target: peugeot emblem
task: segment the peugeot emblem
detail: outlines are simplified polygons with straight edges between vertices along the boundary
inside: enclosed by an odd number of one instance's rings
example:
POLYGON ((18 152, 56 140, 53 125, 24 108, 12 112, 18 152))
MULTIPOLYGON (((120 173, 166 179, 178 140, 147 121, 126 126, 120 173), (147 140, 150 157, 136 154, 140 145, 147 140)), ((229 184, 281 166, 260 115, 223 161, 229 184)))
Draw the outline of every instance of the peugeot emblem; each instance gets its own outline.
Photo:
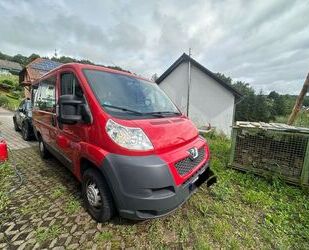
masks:
POLYGON ((189 156, 192 161, 196 159, 198 156, 199 155, 198 150, 196 147, 192 147, 194 148, 190 148, 188 151, 190 155, 189 156))

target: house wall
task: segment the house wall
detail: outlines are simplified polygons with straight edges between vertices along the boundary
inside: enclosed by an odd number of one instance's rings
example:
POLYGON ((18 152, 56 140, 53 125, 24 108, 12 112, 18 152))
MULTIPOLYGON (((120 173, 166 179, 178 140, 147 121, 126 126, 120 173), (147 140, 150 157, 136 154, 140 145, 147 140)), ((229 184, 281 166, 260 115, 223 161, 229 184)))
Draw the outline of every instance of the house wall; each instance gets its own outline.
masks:
POLYGON ((186 114, 187 106, 187 94, 186 96, 188 85, 187 86, 188 72, 188 63, 182 63, 170 74, 159 84, 159 87, 165 91, 165 92, 173 101, 182 112, 182 113, 186 114))
POLYGON ((25 98, 30 98, 31 100, 31 87, 29 86, 25 86, 24 89, 24 94, 25 98))
MULTIPOLYGON (((209 124, 213 127, 215 127, 218 132, 221 132, 230 137, 234 113, 234 102, 235 98, 233 94, 214 79, 210 77, 199 69, 192 65, 191 68, 191 81, 190 94, 189 117, 195 123, 198 128, 209 124)), ((186 114, 187 90, 188 74, 188 63, 182 63, 159 84, 159 85, 172 99, 182 112, 186 114)))
POLYGON ((11 75, 10 71, 7 69, 0 68, 0 74, 3 75, 11 75))

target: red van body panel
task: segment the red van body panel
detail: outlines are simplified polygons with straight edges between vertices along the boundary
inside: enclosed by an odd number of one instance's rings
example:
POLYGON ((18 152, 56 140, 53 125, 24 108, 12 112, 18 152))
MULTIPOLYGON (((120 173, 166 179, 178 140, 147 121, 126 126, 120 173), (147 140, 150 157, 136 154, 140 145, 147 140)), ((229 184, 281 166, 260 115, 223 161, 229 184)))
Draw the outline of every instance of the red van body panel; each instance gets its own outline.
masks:
MULTIPOLYGON (((121 170, 116 169, 113 173, 109 173, 108 166, 113 166, 112 159, 119 157, 113 162, 122 162, 123 159, 127 159, 128 165, 133 164, 131 160, 143 161, 147 159, 151 159, 151 166, 159 165, 163 169, 165 164, 168 168, 169 173, 172 177, 173 181, 171 185, 178 189, 192 177, 196 175, 204 167, 208 167, 210 156, 209 148, 205 140, 198 135, 198 131, 191 121, 184 115, 180 116, 148 119, 136 119, 132 120, 116 118, 104 111, 88 83, 86 78, 83 73, 82 69, 93 69, 125 75, 136 78, 146 80, 129 73, 114 70, 99 66, 76 64, 65 64, 52 71, 38 80, 36 84, 43 82, 52 76, 56 77, 56 104, 60 94, 60 74, 67 72, 71 72, 76 76, 92 115, 92 122, 87 124, 82 122, 71 125, 65 124, 59 124, 57 117, 57 108, 50 111, 44 111, 34 106, 33 111, 33 122, 35 134, 41 137, 44 141, 51 149, 59 154, 59 158, 63 160, 64 164, 68 166, 76 177, 81 181, 81 160, 86 159, 99 168, 103 168, 102 173, 109 175, 121 170), (117 123, 127 127, 141 128, 150 140, 153 146, 152 150, 144 151, 130 150, 117 145, 107 134, 105 130, 106 123, 110 118, 117 123), (198 164, 183 175, 180 174, 175 166, 178 162, 185 161, 191 154, 187 151, 192 148, 196 148, 203 151, 203 159, 199 160, 198 164)), ((141 218, 149 216, 140 212, 130 211, 135 209, 124 209, 123 207, 128 205, 122 201, 131 196, 128 194, 124 194, 125 198, 117 203, 120 213, 129 218, 141 218)), ((172 203, 166 210, 161 209, 163 215, 174 206, 172 203)), ((184 196, 180 201, 184 201, 187 197, 184 196)), ((177 197, 173 199, 181 203, 177 197)), ((117 186, 113 183, 108 183, 112 186, 117 186)), ((160 206, 154 202, 154 207, 160 206)), ((147 198, 145 204, 150 200, 147 198)))

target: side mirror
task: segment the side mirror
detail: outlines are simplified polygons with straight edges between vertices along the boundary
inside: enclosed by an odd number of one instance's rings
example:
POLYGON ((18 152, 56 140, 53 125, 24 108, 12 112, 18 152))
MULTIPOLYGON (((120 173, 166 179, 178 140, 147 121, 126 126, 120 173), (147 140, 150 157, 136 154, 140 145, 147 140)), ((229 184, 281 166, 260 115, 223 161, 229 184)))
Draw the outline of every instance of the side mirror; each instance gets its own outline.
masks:
POLYGON ((74 124, 82 120, 81 110, 81 106, 84 102, 79 98, 74 95, 63 95, 59 97, 58 104, 59 109, 58 116, 58 121, 63 124, 74 124))

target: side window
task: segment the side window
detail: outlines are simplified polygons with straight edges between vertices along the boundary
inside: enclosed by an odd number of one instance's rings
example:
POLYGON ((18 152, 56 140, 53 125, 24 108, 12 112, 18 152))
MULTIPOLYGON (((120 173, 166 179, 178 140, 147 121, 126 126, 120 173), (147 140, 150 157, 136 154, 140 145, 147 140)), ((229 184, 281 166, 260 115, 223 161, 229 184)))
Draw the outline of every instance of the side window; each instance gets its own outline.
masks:
POLYGON ((79 97, 82 97, 83 95, 80 85, 77 79, 73 73, 65 73, 61 74, 61 95, 75 95, 79 97))
POLYGON ((38 89, 35 94, 34 107, 36 107, 42 110, 55 113, 55 93, 56 77, 51 77, 40 82, 38 89))

